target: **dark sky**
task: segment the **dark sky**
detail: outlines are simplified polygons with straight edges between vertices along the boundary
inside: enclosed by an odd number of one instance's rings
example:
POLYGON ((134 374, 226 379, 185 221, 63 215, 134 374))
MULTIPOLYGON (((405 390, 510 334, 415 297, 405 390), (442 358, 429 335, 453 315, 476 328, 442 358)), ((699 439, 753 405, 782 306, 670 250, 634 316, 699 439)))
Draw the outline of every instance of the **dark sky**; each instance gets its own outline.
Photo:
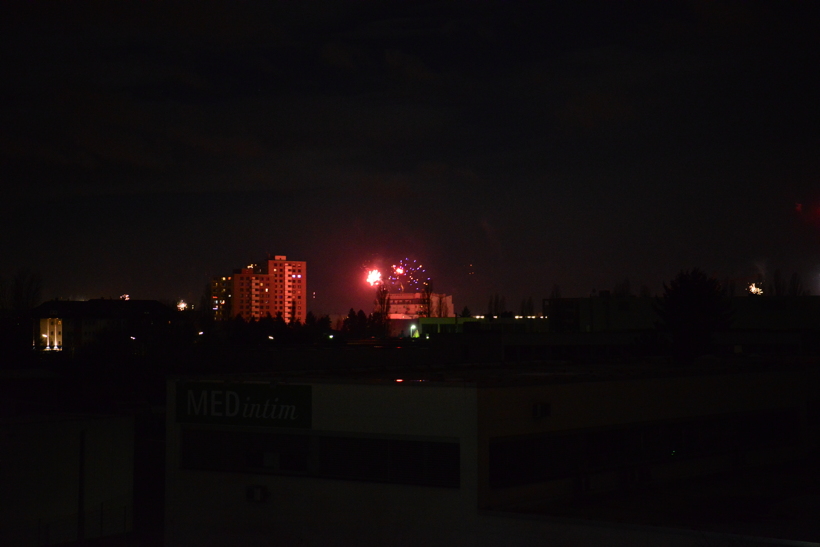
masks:
POLYGON ((42 274, 46 297, 132 297, 197 301, 207 280, 273 253, 308 261, 314 312, 335 313, 370 305, 374 291, 363 282, 365 264, 387 265, 407 256, 424 264, 437 290, 453 294, 455 305, 483 312, 491 295, 499 293, 515 311, 524 296, 540 300, 558 283, 564 296, 582 296, 629 278, 633 291, 645 284, 655 293, 681 269, 694 267, 744 283, 775 271, 799 272, 812 292, 820 294, 820 31, 810 2, 570 2, 566 3, 377 1, 197 2, 4 2, 0 16, 0 165, 4 190, 0 199, 0 276, 8 279, 22 267, 42 274))

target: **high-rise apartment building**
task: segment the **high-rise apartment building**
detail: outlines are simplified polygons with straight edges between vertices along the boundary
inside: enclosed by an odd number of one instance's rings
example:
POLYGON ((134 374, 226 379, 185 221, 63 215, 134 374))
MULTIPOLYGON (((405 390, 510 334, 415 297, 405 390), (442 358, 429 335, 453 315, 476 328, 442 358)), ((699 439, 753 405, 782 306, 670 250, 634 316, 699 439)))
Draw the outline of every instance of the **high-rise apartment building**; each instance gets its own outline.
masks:
POLYGON ((289 261, 285 255, 276 255, 260 264, 252 264, 237 270, 230 276, 214 278, 211 284, 212 308, 218 320, 230 319, 240 316, 247 321, 254 319, 258 320, 268 316, 275 317, 280 313, 286 322, 296 321, 304 322, 307 310, 306 261, 289 261))

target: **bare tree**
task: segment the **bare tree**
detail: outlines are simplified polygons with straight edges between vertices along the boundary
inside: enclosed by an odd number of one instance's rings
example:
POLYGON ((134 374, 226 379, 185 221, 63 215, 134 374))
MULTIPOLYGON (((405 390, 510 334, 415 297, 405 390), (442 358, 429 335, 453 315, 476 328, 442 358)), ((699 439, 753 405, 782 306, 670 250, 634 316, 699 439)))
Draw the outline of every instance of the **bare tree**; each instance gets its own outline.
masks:
POLYGON ((390 297, 388 288, 383 284, 378 287, 376 294, 376 309, 383 317, 387 317, 390 312, 390 297))
POLYGON ((424 284, 423 294, 422 301, 422 309, 420 315, 426 317, 432 317, 433 309, 433 284, 432 280, 427 280, 424 284))
POLYGON ((785 280, 782 276, 780 269, 776 269, 773 275, 772 283, 767 288, 769 289, 763 293, 772 296, 785 296, 787 293, 787 284, 785 280))
POLYGON ((810 292, 803 287, 800 275, 796 272, 794 272, 789 280, 787 292, 788 296, 806 296, 810 292))
POLYGON ((386 338, 389 334, 389 326, 390 300, 389 289, 383 284, 376 290, 376 311, 371 318, 372 328, 375 335, 386 338))
POLYGON ((488 306, 488 316, 495 316, 499 317, 507 314, 506 305, 506 301, 505 297, 501 296, 497 293, 489 300, 488 306))

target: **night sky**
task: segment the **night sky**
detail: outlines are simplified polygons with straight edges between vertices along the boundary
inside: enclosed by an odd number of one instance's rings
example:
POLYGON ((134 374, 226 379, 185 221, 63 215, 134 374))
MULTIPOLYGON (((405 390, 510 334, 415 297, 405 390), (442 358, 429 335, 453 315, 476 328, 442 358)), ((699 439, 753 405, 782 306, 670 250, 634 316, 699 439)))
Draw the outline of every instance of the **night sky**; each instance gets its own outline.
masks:
POLYGON ((134 297, 198 302, 206 281, 274 253, 307 261, 314 313, 345 313, 349 307, 371 309, 374 290, 364 283, 365 265, 388 265, 408 256, 424 264, 436 290, 453 294, 456 308, 484 312, 489 298, 498 292, 515 312, 522 297, 545 298, 557 282, 564 296, 585 296, 629 279, 634 292, 644 283, 655 293, 682 268, 698 267, 715 276, 745 282, 796 271, 814 294, 820 291, 820 25, 810 2, 574 2, 568 3, 299 1, 291 2, 5 2, 0 10, 0 173, 0 276, 8 279, 24 267, 44 277, 44 298, 134 297))

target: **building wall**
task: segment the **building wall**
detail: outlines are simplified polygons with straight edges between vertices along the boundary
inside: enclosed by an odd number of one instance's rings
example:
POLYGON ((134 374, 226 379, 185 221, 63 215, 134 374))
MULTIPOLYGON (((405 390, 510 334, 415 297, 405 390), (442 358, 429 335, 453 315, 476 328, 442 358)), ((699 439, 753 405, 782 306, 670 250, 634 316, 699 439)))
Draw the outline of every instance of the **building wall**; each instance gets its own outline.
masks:
POLYGON ((35 333, 35 345, 38 349, 51 350, 63 350, 63 319, 50 317, 48 318, 40 318, 38 324, 38 332, 35 333))
POLYGON ((211 309, 214 315, 214 319, 219 321, 223 320, 227 320, 232 318, 230 314, 232 307, 231 302, 233 291, 233 282, 230 276, 214 277, 211 282, 211 309))
MULTIPOLYGON (((622 486, 623 471, 635 472, 634 465, 647 481, 722 471, 737 461, 739 451, 748 462, 758 458, 792 457, 818 442, 811 428, 806 428, 807 412, 817 400, 818 374, 801 371, 792 372, 697 375, 481 389, 478 394, 479 468, 479 506, 498 507, 530 499, 557 498, 579 494, 579 480, 584 488, 614 489, 622 486), (606 438, 608 444, 650 442, 648 434, 662 433, 664 428, 674 431, 670 439, 665 436, 663 443, 671 442, 669 454, 647 456, 638 446, 617 463, 597 462, 578 466, 564 478, 534 480, 529 484, 491 487, 491 442, 507 441, 520 442, 523 450, 526 446, 547 447, 551 439, 563 446, 579 441, 579 450, 568 454, 568 458, 583 459, 594 449, 593 438, 606 438), (799 443, 784 453, 778 445, 766 450, 761 443, 760 449, 716 450, 693 455, 685 454, 686 439, 676 437, 691 423, 694 429, 707 429, 722 419, 730 419, 726 429, 715 430, 718 435, 733 434, 733 428, 749 427, 777 437, 778 431, 763 431, 764 427, 797 427, 799 443), (783 423, 781 411, 788 411, 799 423, 783 423), (535 405, 540 405, 541 417, 534 417, 535 405), (679 442, 677 458, 671 456, 679 442), (763 421, 780 420, 769 425, 763 421)), ((721 439, 706 439, 704 443, 721 443, 721 439)))
MULTIPOLYGON (((458 488, 268 474, 217 472, 182 469, 180 439, 184 428, 195 427, 177 423, 172 410, 168 417, 167 498, 166 541, 168 545, 222 545, 238 541, 245 545, 296 544, 315 545, 386 544, 411 544, 420 537, 419 522, 427 528, 421 534, 431 539, 445 537, 453 533, 452 524, 475 518, 476 486, 471 477, 476 477, 475 389, 470 387, 418 386, 395 382, 388 385, 312 384, 312 425, 305 435, 346 436, 383 440, 447 441, 459 443, 460 483, 458 488), (248 501, 247 493, 250 486, 264 493, 261 501, 248 501)), ((176 390, 172 381, 169 385, 169 409, 175 409, 176 390)), ((266 428, 240 427, 245 432, 265 432, 266 428)), ((235 428, 199 425, 222 430, 235 428)), ((283 432, 280 427, 266 431, 283 432)))
MULTIPOLYGON (((809 423, 813 404, 816 412, 817 374, 805 372, 755 373, 621 379, 520 386, 511 385, 483 386, 455 381, 432 384, 398 377, 372 383, 312 383, 312 422, 302 435, 354 437, 379 440, 454 441, 459 444, 459 488, 275 474, 196 470, 182 466, 184 432, 195 428, 206 432, 231 431, 282 433, 282 428, 179 423, 174 414, 177 382, 169 382, 166 535, 167 545, 264 545, 277 544, 326 545, 374 544, 385 545, 539 545, 572 537, 581 545, 589 538, 619 537, 618 544, 628 545, 636 538, 667 544, 694 545, 703 538, 676 536, 673 543, 664 543, 664 532, 639 529, 617 532, 605 527, 586 532, 571 523, 487 513, 487 509, 505 509, 536 500, 571 498, 590 491, 607 492, 641 480, 660 482, 792 458, 817 442, 809 423), (640 447, 624 446, 623 440, 658 444, 651 434, 675 431, 690 423, 722 435, 732 432, 709 427, 727 417, 750 417, 761 422, 733 421, 729 425, 750 426, 776 434, 772 426, 791 425, 766 419, 784 410, 796 420, 799 444, 742 447, 723 452, 689 455, 678 445, 660 445, 664 461, 645 459, 640 447), (579 458, 585 466, 580 473, 555 478, 550 475, 503 485, 498 478, 526 478, 527 468, 534 462, 528 447, 535 446, 536 471, 577 464, 571 457, 579 458), (605 444, 590 444, 591 453, 566 451, 579 439, 589 443, 604 438, 605 444), (509 445, 526 449, 507 461, 499 460, 509 445), (617 466, 583 460, 620 457, 617 466), (499 476, 499 462, 506 463, 499 476)), ((723 442, 713 436, 707 442, 723 442)))

